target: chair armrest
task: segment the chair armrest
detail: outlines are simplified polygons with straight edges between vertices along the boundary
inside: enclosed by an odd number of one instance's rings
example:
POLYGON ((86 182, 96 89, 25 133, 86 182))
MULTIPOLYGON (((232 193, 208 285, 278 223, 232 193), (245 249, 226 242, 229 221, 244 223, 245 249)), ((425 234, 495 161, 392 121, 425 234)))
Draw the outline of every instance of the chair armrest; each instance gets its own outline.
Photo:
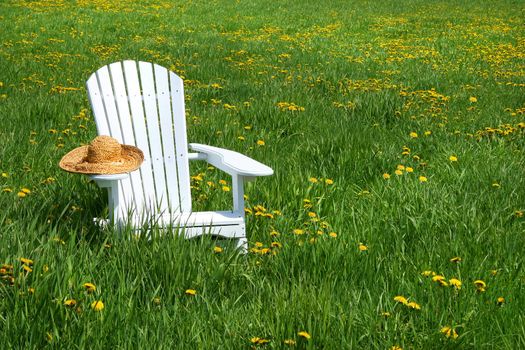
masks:
POLYGON ((206 161, 217 168, 231 175, 238 175, 247 177, 264 176, 268 176, 273 174, 273 170, 269 167, 263 164, 237 152, 216 147, 200 144, 192 143, 188 146, 194 151, 206 154, 206 161))
POLYGON ((118 181, 129 177, 129 173, 120 173, 122 174, 102 175, 89 175, 89 178, 97 183, 98 186, 103 188, 106 187, 111 187, 118 181))

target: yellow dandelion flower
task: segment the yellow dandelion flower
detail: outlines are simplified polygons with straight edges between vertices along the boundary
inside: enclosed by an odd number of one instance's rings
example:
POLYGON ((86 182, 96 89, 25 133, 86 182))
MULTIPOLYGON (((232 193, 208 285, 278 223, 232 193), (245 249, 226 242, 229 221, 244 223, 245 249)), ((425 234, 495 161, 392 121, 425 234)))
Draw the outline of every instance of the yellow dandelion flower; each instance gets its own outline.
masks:
POLYGON ((386 173, 385 173, 382 175, 385 180, 391 179, 389 178, 391 177, 390 174, 386 173))
POLYGON ((265 141, 263 140, 257 140, 257 142, 256 142, 258 146, 263 146, 265 145, 265 141))
POLYGON ((296 341, 292 339, 287 339, 283 341, 284 344, 290 346, 294 346, 296 343, 296 341))
POLYGON ((8 188, 4 188, 3 187, 2 192, 11 193, 12 191, 12 189, 7 187, 8 188))
POLYGON ((400 164, 401 165, 398 165, 396 169, 401 170, 405 170, 405 166, 400 164))
POLYGON ((25 193, 26 194, 30 194, 31 192, 31 190, 27 188, 21 188, 21 192, 25 193))
POLYGON ((88 293, 92 293, 92 292, 96 291, 96 286, 94 284, 87 282, 88 283, 84 283, 83 286, 86 290, 88 293))
POLYGON ((391 315, 391 313, 389 312, 381 312, 381 313, 380 315, 386 318, 390 317, 391 315))
POLYGON ((215 246, 213 250, 214 250, 214 253, 222 253, 223 251, 223 249, 221 247, 217 246, 215 246))
POLYGON ((17 193, 17 196, 20 198, 22 198, 26 197, 26 193, 25 193, 21 191, 17 193))
POLYGON ((397 170, 396 168, 395 173, 397 176, 401 176, 403 173, 403 171, 398 169, 397 170))
POLYGON ((331 179, 325 179, 325 183, 328 185, 330 185, 334 184, 334 181, 331 179))
POLYGON ((330 232, 329 235, 330 237, 335 238, 337 237, 337 233, 335 232, 330 232))
POLYGON ((100 300, 99 300, 91 303, 91 309, 98 312, 103 310, 105 306, 103 302, 100 300))
POLYGON ((394 301, 398 302, 404 305, 407 305, 408 304, 408 300, 405 297, 401 296, 396 296, 395 298, 394 296, 394 301))
POLYGON ((2 177, 7 178, 9 177, 8 173, 3 172, 1 175, 2 177))
POLYGON ((458 263, 462 261, 462 258, 458 256, 452 258, 451 257, 450 262, 454 263, 458 263))
POLYGON ((195 296, 197 293, 197 291, 193 289, 187 289, 185 292, 186 295, 195 296))
POLYGON ((505 298, 501 297, 498 297, 496 303, 498 304, 496 305, 501 305, 505 303, 505 298))
POLYGON ((304 338, 308 340, 311 339, 311 335, 307 332, 305 331, 302 331, 298 332, 298 334, 299 336, 304 338))
POLYGON ((161 298, 159 297, 154 297, 153 300, 152 300, 155 305, 160 305, 161 303, 161 298))
POLYGON ((421 306, 415 302, 411 301, 413 302, 408 302, 406 305, 406 306, 415 310, 420 310, 421 308, 421 306))
POLYGON ((432 281, 437 282, 443 280, 445 280, 445 277, 442 275, 435 275, 432 279, 432 281))
POLYGON ((77 303, 75 299, 67 299, 63 302, 64 306, 70 307, 74 307, 77 303))
POLYGON ((452 155, 449 157, 449 161, 453 162, 457 162, 458 160, 458 158, 456 156, 452 155))
POLYGON ((432 275, 436 275, 435 274, 434 272, 429 270, 426 270, 422 272, 421 275, 425 277, 428 277, 432 275))
POLYGON ((301 235, 304 234, 304 230, 300 229, 295 229, 294 228, 293 233, 297 235, 301 235))
POLYGON ((224 192, 229 192, 230 191, 230 187, 227 186, 223 186, 222 189, 224 192))
POLYGON ((308 212, 308 216, 312 218, 318 217, 316 216, 318 215, 314 212, 308 212))
POLYGON ((400 346, 396 345, 395 345, 391 347, 390 350, 403 350, 400 346))
POLYGON ((312 183, 317 183, 318 181, 318 179, 314 177, 311 177, 307 180, 312 183))
POLYGON ((419 135, 415 132, 410 132, 409 135, 411 138, 417 138, 418 136, 419 135))
POLYGON ((22 264, 29 265, 29 266, 33 265, 33 260, 21 257, 20 260, 22 264))
POLYGON ((267 339, 262 338, 258 337, 252 337, 250 340, 251 343, 254 344, 260 345, 264 344, 269 343, 269 340, 267 339))
POLYGON ((365 245, 361 243, 358 244, 358 249, 361 251, 367 251, 368 249, 369 248, 365 245))
POLYGON ((476 97, 472 96, 470 97, 469 98, 469 102, 474 103, 476 103, 478 101, 476 97))
POLYGON ((31 267, 27 265, 23 265, 22 267, 24 271, 28 272, 29 273, 33 271, 31 267))
POLYGON ((245 141, 245 137, 243 136, 238 136, 237 139, 241 141, 245 141))
POLYGON ((433 133, 430 131, 425 131, 424 134, 424 136, 429 136, 433 133))
POLYGON ((423 182, 427 182, 429 180, 424 176, 419 176, 419 181, 423 183, 423 182))
POLYGON ((454 329, 449 326, 445 326, 441 328, 440 332, 446 336, 447 338, 451 338, 454 339, 458 338, 458 334, 455 329, 454 329))
POLYGON ((407 173, 411 173, 415 170, 411 167, 406 167, 405 170, 407 173))
POLYGON ((281 248, 282 246, 283 245, 279 242, 274 241, 274 242, 271 243, 271 247, 281 248))
POLYGON ((449 280, 449 284, 455 288, 455 289, 460 290, 462 285, 462 283, 459 279, 453 278, 449 280))
POLYGON ((478 292, 485 292, 486 290, 486 283, 482 280, 475 280, 473 283, 477 289, 478 292))

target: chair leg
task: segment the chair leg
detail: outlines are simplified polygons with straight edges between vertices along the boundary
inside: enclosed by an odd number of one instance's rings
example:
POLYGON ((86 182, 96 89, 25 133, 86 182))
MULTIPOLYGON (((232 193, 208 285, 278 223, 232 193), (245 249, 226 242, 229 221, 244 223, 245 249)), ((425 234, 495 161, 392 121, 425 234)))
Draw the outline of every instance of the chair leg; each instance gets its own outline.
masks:
POLYGON ((237 239, 237 243, 236 247, 239 251, 240 253, 245 254, 248 252, 248 241, 246 237, 242 237, 237 239))

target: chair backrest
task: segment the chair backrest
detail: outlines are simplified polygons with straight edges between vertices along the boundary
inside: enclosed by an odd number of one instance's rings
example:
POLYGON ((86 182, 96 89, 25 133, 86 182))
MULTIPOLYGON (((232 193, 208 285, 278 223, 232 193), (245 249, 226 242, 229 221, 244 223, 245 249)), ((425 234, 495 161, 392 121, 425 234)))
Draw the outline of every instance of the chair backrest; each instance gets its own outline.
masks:
POLYGON ((99 135, 110 135, 123 144, 138 146, 143 152, 145 160, 139 170, 132 173, 129 179, 121 181, 119 203, 121 210, 129 212, 131 210, 140 215, 167 213, 171 214, 191 211, 191 201, 188 154, 185 115, 183 81, 176 74, 158 65, 146 62, 125 61, 109 64, 99 69, 87 80, 87 89, 99 135))

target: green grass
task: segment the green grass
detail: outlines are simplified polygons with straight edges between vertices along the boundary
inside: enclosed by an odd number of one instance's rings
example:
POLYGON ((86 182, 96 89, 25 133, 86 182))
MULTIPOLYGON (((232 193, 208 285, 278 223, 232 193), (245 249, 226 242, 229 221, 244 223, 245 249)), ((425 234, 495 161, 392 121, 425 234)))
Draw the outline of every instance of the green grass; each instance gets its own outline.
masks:
MULTIPOLYGON (((183 1, 13 1, 0 2, 0 140, 0 264, 5 264, 0 285, 0 337, 3 348, 150 348, 212 349, 267 348, 344 349, 517 348, 525 348, 524 290, 525 212, 524 166, 525 90, 525 8, 521 1, 461 2, 384 1, 278 2, 183 1), (207 237, 190 241, 175 237, 160 237, 152 240, 119 238, 117 232, 98 230, 91 219, 107 215, 106 194, 82 176, 61 172, 56 164, 65 153, 97 135, 84 86, 89 75, 104 64, 126 59, 151 61, 169 67, 185 79, 188 140, 238 150, 273 167, 275 174, 246 185, 250 253, 240 257, 228 243, 207 237), (420 273, 428 271, 462 281, 462 288, 442 287, 420 273), (417 311, 393 300, 402 295, 422 307, 417 311), (25 272, 19 258, 32 259, 32 272, 25 272), (456 340, 440 331, 447 325, 459 334, 456 340), (101 299, 106 307, 97 313, 89 305, 101 299), (87 294, 82 284, 95 283, 97 291, 87 294), (485 281, 486 291, 477 291, 475 280, 485 281), (22 199, 17 195, 24 187, 31 191, 22 199), (76 300, 76 307, 64 306, 65 300, 76 300), (225 248, 221 254, 213 253, 216 244, 225 248), (270 341, 257 345, 254 336, 270 341), (273 213, 272 219, 254 213, 273 213), (185 294, 187 289, 195 289, 195 296, 185 294), (301 110, 289 111, 290 103, 301 110), (406 168, 396 175, 399 164, 406 168)), ((232 201, 218 183, 228 177, 197 162, 191 165, 192 176, 201 173, 203 181, 193 180, 193 206, 200 210, 228 209, 232 201)))

